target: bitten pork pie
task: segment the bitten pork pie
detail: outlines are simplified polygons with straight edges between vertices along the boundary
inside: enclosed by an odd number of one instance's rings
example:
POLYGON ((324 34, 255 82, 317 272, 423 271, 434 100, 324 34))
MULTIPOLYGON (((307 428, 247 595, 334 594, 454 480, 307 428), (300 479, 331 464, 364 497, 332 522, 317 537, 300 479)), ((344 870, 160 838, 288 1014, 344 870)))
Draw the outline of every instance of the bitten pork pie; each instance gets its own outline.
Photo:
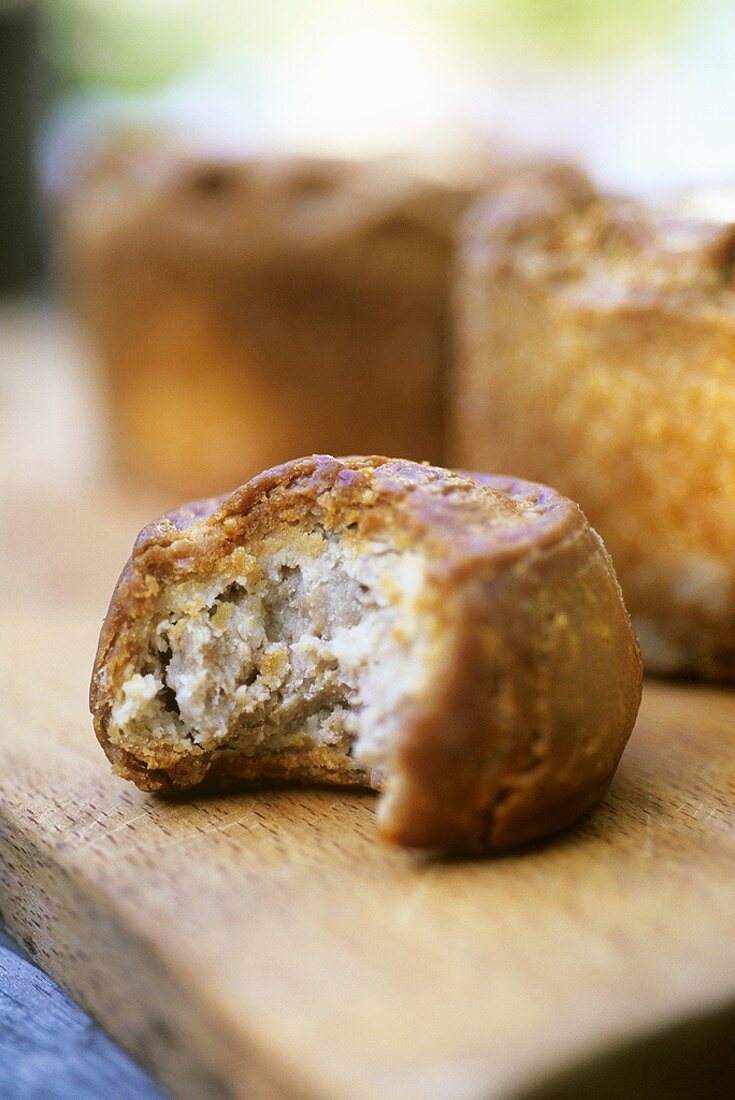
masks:
POLYGON ((173 791, 279 780, 366 786, 381 792, 377 815, 381 835, 403 846, 450 851, 497 849, 542 837, 573 822, 605 792, 633 726, 641 695, 641 667, 638 648, 609 557, 577 506, 546 487, 506 478, 471 475, 388 458, 312 456, 270 469, 224 498, 188 505, 144 528, 118 582, 100 639, 90 693, 97 736, 117 773, 149 791, 173 791))

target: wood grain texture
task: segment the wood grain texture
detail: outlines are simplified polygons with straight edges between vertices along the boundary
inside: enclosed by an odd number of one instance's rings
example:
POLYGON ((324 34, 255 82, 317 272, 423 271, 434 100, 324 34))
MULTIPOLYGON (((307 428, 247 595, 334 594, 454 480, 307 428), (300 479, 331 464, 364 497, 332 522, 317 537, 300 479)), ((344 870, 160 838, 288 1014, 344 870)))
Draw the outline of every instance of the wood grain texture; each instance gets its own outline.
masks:
POLYGON ((176 501, 131 496, 107 484, 88 420, 96 427, 93 380, 45 316, 0 318, 4 397, 0 409, 0 905, 15 936, 101 1023, 180 1097, 264 1100, 468 1100, 509 1095, 592 1053, 735 997, 735 691, 653 683, 647 686, 639 722, 605 803, 574 830, 543 847, 494 859, 448 863, 421 861, 376 841, 372 796, 334 791, 271 790, 181 803, 155 799, 113 777, 93 737, 85 696, 98 632, 115 577, 141 524, 176 501))
POLYGON ((735 696, 710 688, 649 684, 637 730, 606 802, 574 831, 543 847, 498 859, 445 863, 418 860, 376 842, 371 796, 331 791, 274 790, 187 802, 167 802, 145 795, 110 775, 90 730, 85 704, 86 684, 99 618, 79 610, 3 617, 0 808, 1 904, 10 926, 33 946, 34 955, 125 1045, 181 1096, 445 1097, 450 1100, 506 1094, 600 1044, 608 1043, 735 995, 735 771, 732 748, 735 696))

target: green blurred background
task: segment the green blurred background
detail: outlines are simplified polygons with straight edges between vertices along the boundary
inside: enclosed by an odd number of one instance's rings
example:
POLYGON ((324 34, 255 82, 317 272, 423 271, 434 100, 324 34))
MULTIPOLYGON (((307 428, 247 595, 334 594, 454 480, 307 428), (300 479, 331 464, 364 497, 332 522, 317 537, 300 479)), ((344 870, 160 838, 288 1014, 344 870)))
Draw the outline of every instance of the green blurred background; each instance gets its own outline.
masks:
POLYGON ((108 131, 145 126, 187 132, 191 139, 241 148, 375 153, 467 130, 493 138, 500 132, 529 145, 551 145, 561 154, 579 156, 612 185, 637 187, 731 178, 735 173, 735 137, 722 107, 735 91, 735 13, 725 0, 386 0, 366 4, 353 0, 155 0, 0 0, 0 285, 33 285, 43 271, 44 235, 39 193, 67 186, 75 156, 108 131))

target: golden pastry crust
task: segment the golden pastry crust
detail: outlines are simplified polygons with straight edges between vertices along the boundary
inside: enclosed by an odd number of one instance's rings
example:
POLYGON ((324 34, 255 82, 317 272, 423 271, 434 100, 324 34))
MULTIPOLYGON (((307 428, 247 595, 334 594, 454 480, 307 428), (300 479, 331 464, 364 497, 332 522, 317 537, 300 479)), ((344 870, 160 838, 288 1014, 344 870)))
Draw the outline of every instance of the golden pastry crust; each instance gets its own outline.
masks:
POLYGON ((465 226, 458 303, 460 336, 453 460, 482 467, 511 468, 530 478, 551 482, 580 503, 610 550, 639 637, 646 666, 650 671, 735 679, 735 407, 735 296, 732 279, 735 226, 635 202, 574 194, 567 188, 549 185, 481 202, 470 212, 465 226))
POLYGON ((548 488, 510 479, 461 474, 401 460, 315 456, 288 463, 256 477, 225 499, 187 506, 143 530, 115 590, 100 640, 92 681, 91 704, 97 736, 118 773, 151 791, 275 778, 350 783, 383 788, 378 820, 383 836, 406 846, 452 850, 499 848, 533 839, 566 826, 596 801, 608 786, 634 723, 640 699, 641 672, 638 648, 607 553, 577 507, 548 488), (189 742, 164 746, 153 737, 126 743, 111 719, 126 677, 141 665, 165 593, 193 581, 204 589, 236 550, 263 546, 275 530, 298 533, 315 525, 368 556, 378 546, 404 555, 419 552, 424 566, 420 603, 426 645, 421 658, 429 673, 402 712, 377 770, 349 752, 296 740, 285 751, 204 749, 189 742))
POLYGON ((75 303, 106 372, 118 454, 122 466, 140 480, 158 481, 176 495, 205 495, 300 453, 315 451, 396 453, 418 460, 444 461, 445 399, 449 373, 452 274, 457 220, 479 190, 507 179, 564 179, 569 186, 589 190, 584 178, 571 168, 475 154, 436 169, 402 157, 371 160, 256 157, 232 161, 195 155, 162 143, 135 142, 110 150, 66 196, 61 222, 66 270, 75 303))
POLYGON ((448 341, 450 268, 456 219, 477 190, 477 180, 437 183, 400 162, 261 157, 231 161, 194 155, 163 145, 135 144, 108 154, 66 198, 62 221, 63 252, 74 302, 106 371, 120 464, 138 479, 157 482, 174 493, 202 494, 219 491, 237 478, 311 450, 385 450, 418 459, 441 460, 443 424, 442 387, 448 341))

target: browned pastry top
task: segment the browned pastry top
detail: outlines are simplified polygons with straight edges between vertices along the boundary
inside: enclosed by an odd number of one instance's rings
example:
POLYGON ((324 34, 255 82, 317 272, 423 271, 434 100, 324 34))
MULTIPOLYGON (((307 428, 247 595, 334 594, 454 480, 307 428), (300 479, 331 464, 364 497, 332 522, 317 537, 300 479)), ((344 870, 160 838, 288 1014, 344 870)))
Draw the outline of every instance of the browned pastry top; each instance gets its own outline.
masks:
MULTIPOLYGON (((377 456, 357 456, 338 459, 322 454, 291 461, 258 475, 231 494, 189 503, 159 518, 141 531, 117 586, 124 589, 128 600, 134 595, 136 578, 148 589, 152 578, 183 580, 190 576, 204 575, 229 548, 245 538, 254 538, 278 521, 295 522, 313 510, 328 525, 346 524, 345 509, 352 509, 361 537, 372 538, 388 532, 396 545, 410 547, 418 542, 435 568, 460 575, 480 563, 505 564, 529 550, 558 541, 586 522, 577 506, 551 489, 518 479, 454 472, 433 466, 377 456)), ((114 639, 113 623, 108 619, 100 644, 100 656, 114 639)))
POLYGON ((400 156, 366 159, 263 155, 228 159, 189 152, 169 142, 138 139, 120 143, 93 161, 65 199, 67 225, 78 246, 129 247, 136 239, 144 252, 165 255, 168 264, 218 264, 239 269, 299 262, 324 263, 326 272, 343 278, 347 269, 366 279, 399 279, 405 285, 443 284, 442 260, 453 241, 457 218, 482 188, 494 189, 508 180, 513 187, 531 186, 534 182, 553 181, 585 195, 591 188, 583 173, 562 163, 477 151, 438 171, 414 158, 400 156))
POLYGON ((96 162, 65 201, 66 222, 77 246, 93 248, 138 240, 140 249, 188 264, 215 263, 237 269, 275 265, 287 259, 292 263, 326 261, 332 271, 355 261, 354 248, 359 244, 362 277, 399 277, 418 283, 437 280, 435 253, 446 250, 457 217, 477 189, 477 180, 459 179, 452 185, 424 176, 403 159, 353 160, 348 159, 262 156, 229 160, 188 153, 166 144, 136 142, 116 149, 96 162), (422 262, 416 263, 417 240, 427 250, 422 262))
POLYGON ((603 195, 579 187, 571 177, 548 177, 533 187, 509 187, 480 201, 467 215, 467 247, 471 257, 498 256, 510 247, 514 265, 578 303, 610 312, 631 307, 638 310, 663 309, 679 315, 702 308, 717 311, 718 321, 735 311, 734 275, 735 243, 735 221, 715 220, 697 212, 697 207, 673 197, 650 203, 603 195))
MULTIPOLYGON (((136 603, 153 599, 167 579, 179 581, 206 574, 232 546, 280 520, 295 522, 310 511, 318 512, 323 522, 345 524, 345 508, 352 508, 361 535, 368 539, 389 531, 397 545, 412 546, 418 539, 435 568, 460 574, 481 561, 505 563, 530 548, 559 540, 585 522, 577 507, 551 490, 516 479, 456 473, 432 466, 374 456, 358 456, 341 459, 319 455, 288 462, 257 476, 231 494, 186 504, 148 525, 138 534, 132 554, 121 575, 100 640, 97 661, 98 668, 136 603)), ((97 678, 93 679, 91 704, 94 709, 99 703, 97 678)))

